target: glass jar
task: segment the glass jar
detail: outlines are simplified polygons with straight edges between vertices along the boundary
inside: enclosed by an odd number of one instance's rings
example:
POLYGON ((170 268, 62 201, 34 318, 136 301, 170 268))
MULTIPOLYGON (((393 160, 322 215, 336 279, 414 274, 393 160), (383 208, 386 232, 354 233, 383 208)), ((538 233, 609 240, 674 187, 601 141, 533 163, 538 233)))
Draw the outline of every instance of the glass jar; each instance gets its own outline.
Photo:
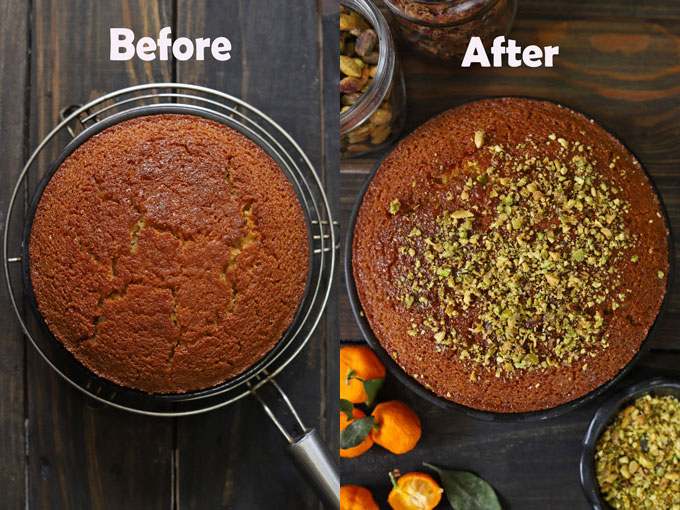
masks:
POLYGON ((462 61, 471 37, 479 35, 487 48, 496 36, 503 35, 507 36, 513 23, 517 7, 517 0, 384 0, 394 24, 398 29, 401 39, 419 53, 427 56, 449 61, 462 61))
MULTIPOLYGON (((355 11, 377 34, 378 57, 370 84, 350 106, 341 104, 340 123, 340 144, 341 158, 358 156, 386 147, 396 138, 404 123, 406 100, 405 85, 402 71, 399 65, 395 45, 387 21, 371 0, 340 0, 344 10, 355 11)), ((341 90, 344 83, 341 79, 341 90)))

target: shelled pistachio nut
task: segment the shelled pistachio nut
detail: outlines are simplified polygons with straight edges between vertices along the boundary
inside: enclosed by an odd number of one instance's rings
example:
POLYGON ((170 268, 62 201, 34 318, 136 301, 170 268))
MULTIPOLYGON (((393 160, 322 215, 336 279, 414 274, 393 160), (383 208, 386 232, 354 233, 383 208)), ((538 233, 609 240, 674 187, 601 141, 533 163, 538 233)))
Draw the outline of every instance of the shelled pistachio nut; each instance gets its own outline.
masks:
MULTIPOLYGON (((369 89, 376 75, 380 53, 379 39, 375 30, 356 12, 342 6, 340 20, 340 69, 341 73, 340 88, 340 114, 344 114, 361 101, 363 96, 369 89)), ((358 153, 368 151, 385 142, 392 132, 394 116, 389 92, 378 108, 370 114, 369 118, 341 137, 342 153, 358 153)))

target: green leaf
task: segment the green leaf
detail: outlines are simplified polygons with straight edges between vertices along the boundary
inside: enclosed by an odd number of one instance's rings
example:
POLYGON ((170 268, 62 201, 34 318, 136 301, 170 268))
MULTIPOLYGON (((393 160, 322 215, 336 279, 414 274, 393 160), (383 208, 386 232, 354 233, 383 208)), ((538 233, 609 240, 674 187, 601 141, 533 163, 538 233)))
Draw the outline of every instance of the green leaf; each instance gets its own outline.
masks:
POLYGON ((361 444, 366 438, 370 432, 373 426, 375 418, 372 416, 359 419, 351 423, 344 429, 340 435, 340 449, 347 449, 355 447, 361 444))
POLYGON ((380 379, 362 380, 362 381, 367 398, 366 405, 371 406, 383 384, 385 378, 378 378, 380 379))
POLYGON ((367 398, 366 405, 370 406, 376 397, 378 393, 384 382, 384 378, 367 380, 362 379, 356 376, 356 371, 350 368, 345 379, 345 384, 348 385, 350 380, 355 379, 359 381, 363 384, 364 388, 367 398))
POLYGON ((497 496, 491 486, 484 480, 472 473, 463 471, 445 470, 424 462, 423 465, 437 472, 441 480, 447 498, 452 507, 456 510, 501 510, 501 506, 497 496))
POLYGON ((352 420, 353 418, 353 413, 354 407, 352 403, 347 400, 343 399, 340 399, 340 411, 346 414, 348 420, 352 420))

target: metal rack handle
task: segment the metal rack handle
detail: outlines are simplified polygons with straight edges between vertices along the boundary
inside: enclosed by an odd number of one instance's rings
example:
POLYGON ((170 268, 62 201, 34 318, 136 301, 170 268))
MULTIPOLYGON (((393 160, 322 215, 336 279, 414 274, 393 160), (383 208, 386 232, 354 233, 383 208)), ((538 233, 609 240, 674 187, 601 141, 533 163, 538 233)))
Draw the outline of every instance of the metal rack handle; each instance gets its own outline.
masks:
POLYGON ((339 493, 340 488, 339 471, 335 458, 316 430, 305 426, 295 408, 287 395, 273 378, 268 376, 255 385, 250 385, 249 391, 259 402, 266 413, 289 443, 287 448, 287 452, 300 472, 308 481, 328 510, 339 510, 340 506, 339 493), (272 384, 300 429, 300 433, 290 433, 257 391, 266 383, 272 384))
MULTIPOLYGON (((59 122, 63 122, 73 113, 82 108, 82 104, 72 104, 64 107, 59 111, 58 116, 59 122)), ((72 139, 78 135, 69 124, 65 124, 65 128, 72 139)), ((82 118, 78 115, 74 120, 78 122, 83 130, 88 126, 82 118)))

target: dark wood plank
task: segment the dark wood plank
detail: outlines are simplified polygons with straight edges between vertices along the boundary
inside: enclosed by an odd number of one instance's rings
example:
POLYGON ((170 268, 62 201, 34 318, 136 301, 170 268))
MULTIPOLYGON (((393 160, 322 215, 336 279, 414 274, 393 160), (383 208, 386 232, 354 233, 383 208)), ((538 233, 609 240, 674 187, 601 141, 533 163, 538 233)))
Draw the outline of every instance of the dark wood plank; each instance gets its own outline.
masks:
MULTIPOLYGON (((380 399, 397 399, 405 401, 415 409, 423 424, 423 435, 415 450, 402 456, 396 456, 376 446, 360 457, 353 459, 341 459, 342 483, 363 485, 369 488, 382 508, 388 508, 386 501, 391 486, 388 477, 389 470, 398 469, 403 473, 426 470, 421 462, 428 462, 439 466, 473 471, 484 477, 497 490, 505 510, 586 510, 590 507, 581 493, 578 466, 581 451, 580 445, 591 418, 606 396, 561 417, 548 421, 532 423, 496 423, 479 421, 452 411, 446 411, 417 398, 389 375, 380 399)), ((680 353, 654 353, 646 358, 618 387, 627 385, 637 380, 657 375, 677 375, 677 368, 680 364, 680 353)), ((438 508, 450 508, 443 503, 438 508)))
MULTIPOLYGON (((342 165, 345 171, 341 173, 340 202, 340 214, 341 240, 342 244, 341 251, 342 264, 344 265, 345 252, 347 248, 346 240, 348 224, 350 215, 362 187, 367 177, 367 173, 363 171, 349 171, 349 164, 343 162, 342 165)), ((346 288, 346 278, 343 266, 343 271, 341 277, 342 290, 339 299, 339 316, 340 324, 339 329, 340 341, 345 342, 358 341, 362 336, 356 321, 350 307, 349 300, 346 288)))
MULTIPOLYGON (((177 456, 179 462, 177 494, 178 508, 184 510, 221 509, 240 510, 276 507, 283 509, 318 509, 317 499, 285 453, 286 442, 254 398, 247 397, 237 402, 206 414, 178 419, 177 456)), ((320 349, 312 342, 276 380, 292 400, 305 424, 318 427, 320 423, 319 369, 312 370, 311 362, 320 362, 320 349)), ((283 416, 282 407, 274 406, 277 415, 283 416)))
POLYGON ((680 19, 680 4, 672 1, 641 2, 637 0, 580 0, 576 2, 568 0, 555 0, 547 2, 543 0, 519 0, 519 15, 528 12, 539 13, 547 17, 557 18, 576 15, 586 17, 604 16, 609 17, 631 17, 647 19, 651 18, 658 19, 680 19))
MULTIPOLYGON (((339 3, 334 0, 321 0, 322 23, 321 44, 323 58, 322 63, 322 80, 320 86, 323 102, 323 115, 324 175, 328 197, 334 220, 340 221, 339 124, 339 111, 336 86, 339 80, 339 69, 336 63, 339 52, 339 3)), ((338 353, 339 343, 339 301, 345 294, 340 275, 344 274, 342 264, 342 249, 336 252, 336 270, 333 289, 327 306, 326 323, 326 332, 324 346, 326 352, 325 379, 325 389, 322 396, 322 402, 324 407, 325 437, 331 451, 337 452, 339 447, 339 422, 335 417, 338 411, 339 393, 338 381, 339 377, 338 353)), ((338 240, 342 248, 342 236, 338 240)))
MULTIPOLYGON (((61 380, 31 349, 28 358, 27 378, 29 434, 29 508, 169 508, 171 503, 171 463, 173 439, 173 420, 150 419, 97 405, 61 380)), ((127 1, 112 3, 103 2, 35 0, 34 4, 31 85, 31 148, 35 147, 39 141, 56 123, 59 109, 68 104, 85 102, 104 93, 136 83, 171 79, 171 65, 138 61, 109 62, 109 27, 130 27, 139 35, 154 35, 171 21, 171 2, 149 2, 127 1)))
MULTIPOLYGON (((109 62, 109 27, 130 27, 138 38, 143 35, 156 37, 161 27, 170 26, 172 18, 171 10, 172 0, 153 2, 134 0, 125 0, 111 5, 104 2, 88 2, 84 0, 57 1, 49 0, 34 0, 33 47, 31 82, 33 92, 32 107, 31 139, 34 144, 41 139, 54 127, 60 108, 72 104, 81 104, 117 89, 136 84, 170 80, 172 76, 172 65, 168 62, 144 62, 137 58, 122 62, 109 62)), ((44 159, 48 163, 58 154, 48 153, 44 159)))
MULTIPOLYGON (((4 505, 8 508, 19 508, 25 505, 25 473, 26 467, 24 413, 24 389, 25 351, 23 334, 17 321, 4 285, 0 294, 0 321, 4 325, 0 334, 0 387, 4 396, 0 401, 0 457, 3 461, 3 467, 0 471, 0 491, 4 505)), ((0 155, 0 166, 3 170, 3 184, 0 188, 0 209, 4 216, 14 184, 24 162, 24 123, 26 112, 25 96, 26 90, 28 42, 27 38, 29 14, 27 3, 2 0, 0 4, 0 80, 0 88, 3 92, 2 103, 0 110, 0 139, 3 143, 3 149, 0 155)), ((18 252, 18 236, 15 228, 12 241, 18 252)))
MULTIPOLYGON (((330 122, 321 124, 323 106, 321 92, 319 40, 322 30, 320 4, 303 0, 284 2, 260 0, 198 1, 178 0, 178 34, 189 37, 225 35, 232 40, 232 59, 226 63, 189 61, 177 63, 178 81, 199 83, 240 97, 269 115, 293 136, 307 154, 322 178, 327 180, 334 144, 323 145, 323 135, 330 122)), ((181 509, 218 508, 245 509, 270 507, 274 501, 278 508, 310 509, 319 507, 316 498, 284 454, 285 441, 252 398, 247 398, 235 404, 203 416, 179 420, 177 442, 180 469, 178 475, 179 503, 181 509)), ((333 324, 327 319, 321 325, 301 354, 277 379, 296 406, 306 424, 326 431, 326 375, 329 361, 326 338, 333 324)), ((326 138, 339 137, 331 131, 326 138)))
POLYGON ((227 36, 232 42, 231 60, 224 62, 190 60, 177 63, 177 76, 179 81, 210 86, 240 98, 263 110, 284 128, 301 144, 316 167, 320 167, 320 133, 318 11, 317 3, 305 0, 283 3, 275 3, 264 0, 203 0, 197 1, 177 0, 178 33, 189 38, 227 36))

